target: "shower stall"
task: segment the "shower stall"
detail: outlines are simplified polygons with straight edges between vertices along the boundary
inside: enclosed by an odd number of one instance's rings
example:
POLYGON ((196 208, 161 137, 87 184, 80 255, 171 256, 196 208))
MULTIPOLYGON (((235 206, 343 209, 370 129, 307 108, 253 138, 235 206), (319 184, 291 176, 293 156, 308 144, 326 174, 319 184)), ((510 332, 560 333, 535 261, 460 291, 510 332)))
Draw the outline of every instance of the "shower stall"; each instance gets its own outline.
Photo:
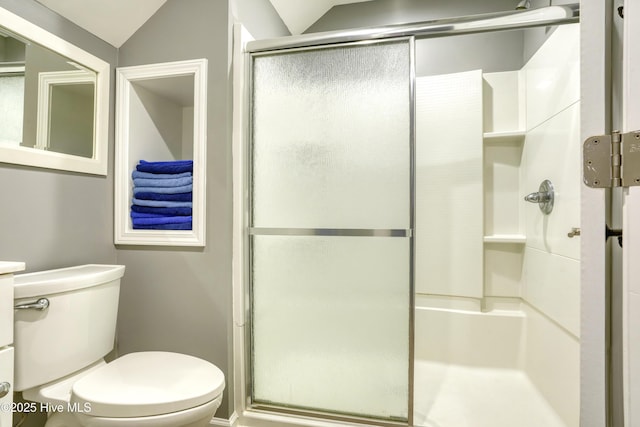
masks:
POLYGON ((242 404, 262 420, 254 425, 326 425, 336 422, 434 427, 577 426, 579 403, 579 242, 565 230, 579 227, 579 144, 578 5, 570 5, 381 28, 249 42, 234 60, 243 78, 243 103, 234 114, 244 136, 236 148, 238 189, 235 193, 238 243, 236 296, 242 310, 235 323, 245 336, 234 349, 242 355, 242 404), (419 63, 431 44, 459 35, 535 28, 538 44, 523 66, 510 70, 456 69, 425 70, 419 63), (548 215, 522 199, 547 178, 556 185, 556 205, 548 215))

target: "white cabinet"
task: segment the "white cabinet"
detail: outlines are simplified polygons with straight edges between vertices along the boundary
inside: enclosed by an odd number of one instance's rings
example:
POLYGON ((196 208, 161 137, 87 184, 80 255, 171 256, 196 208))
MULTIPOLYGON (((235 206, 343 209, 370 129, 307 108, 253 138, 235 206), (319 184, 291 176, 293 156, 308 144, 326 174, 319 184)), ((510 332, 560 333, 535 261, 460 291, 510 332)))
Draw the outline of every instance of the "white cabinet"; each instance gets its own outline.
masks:
POLYGON ((14 351, 12 346, 13 340, 13 273, 24 270, 26 264, 19 262, 0 262, 0 391, 8 384, 9 389, 7 393, 0 398, 0 427, 12 427, 12 418, 11 405, 13 397, 14 351))
POLYGON ((4 274, 0 273, 0 348, 13 344, 13 275, 9 273, 4 274))
POLYGON ((12 426, 12 415, 11 404, 13 401, 13 370, 14 356, 12 347, 4 347, 0 352, 0 388, 9 383, 9 391, 4 397, 0 398, 0 427, 8 427, 12 426))

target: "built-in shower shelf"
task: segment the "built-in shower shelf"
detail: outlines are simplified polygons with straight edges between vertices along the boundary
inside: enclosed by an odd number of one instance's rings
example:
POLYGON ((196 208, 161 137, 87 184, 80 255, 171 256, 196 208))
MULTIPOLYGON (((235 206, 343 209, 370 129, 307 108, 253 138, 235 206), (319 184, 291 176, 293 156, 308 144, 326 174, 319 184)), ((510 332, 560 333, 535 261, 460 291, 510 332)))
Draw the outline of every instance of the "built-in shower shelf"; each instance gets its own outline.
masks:
POLYGON ((516 141, 523 142, 526 132, 522 130, 517 131, 512 131, 490 132, 484 132, 483 137, 485 142, 495 142, 512 141, 516 141))
POLYGON ((498 234, 492 235, 484 236, 484 243, 508 243, 512 244, 514 243, 518 244, 522 244, 526 243, 526 236, 518 234, 498 234))

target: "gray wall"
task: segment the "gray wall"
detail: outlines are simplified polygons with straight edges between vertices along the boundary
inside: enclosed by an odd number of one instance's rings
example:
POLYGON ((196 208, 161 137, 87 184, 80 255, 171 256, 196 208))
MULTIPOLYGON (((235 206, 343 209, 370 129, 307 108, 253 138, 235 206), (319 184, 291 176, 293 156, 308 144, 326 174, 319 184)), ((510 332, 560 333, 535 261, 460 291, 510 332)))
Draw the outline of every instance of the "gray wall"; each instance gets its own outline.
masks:
MULTIPOLYGON (((524 63, 522 54, 524 40, 522 31, 511 31, 498 33, 478 34, 425 39, 418 40, 416 44, 416 74, 420 76, 452 73, 480 69, 489 72, 516 70, 521 68, 524 63)), ((457 0, 426 1, 422 0, 377 0, 373 1, 336 6, 331 9, 304 33, 417 22, 501 11, 513 10, 518 2, 514 0, 487 0, 479 1, 457 0)))
MULTIPOLYGON (((416 46, 416 72, 418 76, 452 73, 478 69, 488 72, 506 71, 520 69, 545 41, 554 29, 546 27, 521 31, 512 31, 417 40, 416 46)), ((407 23, 512 10, 517 6, 519 0, 485 0, 481 1, 455 0, 426 1, 422 0, 377 0, 366 2, 335 6, 304 32, 308 33, 355 28, 407 23)), ((548 6, 549 0, 532 0, 532 8, 548 6)), ((552 5, 577 3, 577 0, 553 0, 552 5)))
POLYGON ((94 97, 95 87, 93 83, 85 84, 70 84, 54 85, 51 89, 51 108, 49 124, 49 150, 61 153, 65 153, 89 158, 93 156, 92 144, 87 142, 92 140, 94 132, 94 97))
POLYGON ((494 12, 514 10, 519 0, 437 0, 433 1, 415 0, 375 0, 364 2, 336 6, 331 9, 315 23, 308 28, 305 33, 352 28, 408 23, 494 12))
POLYGON ((224 371, 226 379, 225 398, 215 417, 226 418, 233 412, 232 297, 232 183, 231 132, 232 93, 231 70, 231 22, 242 22, 256 38, 266 38, 289 34, 286 28, 267 0, 239 0, 230 2, 205 0, 169 0, 119 50, 119 67, 198 58, 208 58, 207 205, 207 244, 205 248, 182 248, 118 246, 117 262, 126 265, 127 270, 122 284, 118 325, 119 354, 137 351, 158 350, 174 351, 189 354, 209 360, 224 371))
POLYGON ((68 64, 66 58, 54 52, 35 44, 26 45, 25 54, 25 62, 28 64, 25 69, 23 131, 22 146, 33 147, 36 145, 37 133, 37 120, 39 81, 39 76, 41 72, 61 71, 70 71, 76 68, 68 64))
POLYGON ((520 70, 524 64, 522 57, 523 44, 524 38, 523 31, 502 32, 462 35, 437 38, 420 39, 416 41, 416 76, 438 75, 461 72, 479 69, 486 73, 493 72, 520 70))
POLYGON ((232 198, 230 133, 231 111, 229 107, 230 76, 229 49, 230 43, 229 10, 227 1, 195 0, 169 0, 119 49, 119 67, 201 58, 208 58, 207 132, 206 215, 206 248, 119 246, 117 250, 117 262, 126 265, 126 272, 122 283, 118 322, 118 349, 120 354, 151 350, 174 351, 200 357, 217 365, 225 374, 227 381, 224 400, 216 416, 227 417, 231 413, 233 399, 229 399, 233 391, 232 362, 232 290, 231 271, 232 249, 232 198))
MULTIPOLYGON (((0 163, 0 201, 0 260, 26 261, 27 272, 88 263, 116 263, 116 253, 113 243, 113 108, 109 109, 109 153, 110 165, 107 178, 95 176, 0 163)), ((117 58, 117 50, 32 0, 0 0, 0 6, 32 22, 115 66, 117 58)), ((30 414, 23 427, 44 426, 45 414, 30 414)))
MULTIPOLYGON (((528 61, 552 33, 555 27, 542 27, 540 28, 536 28, 525 30, 525 38, 523 54, 525 63, 528 61)), ((537 8, 544 7, 549 5, 549 0, 531 0, 531 8, 537 8)), ((578 3, 580 2, 577 0, 554 0, 550 3, 553 5, 560 5, 578 3)))
MULTIPOLYGON (((88 263, 115 263, 116 253, 113 244, 113 184, 113 165, 109 169, 109 176, 101 177, 0 163, 0 180, 3 184, 0 190, 2 205, 0 212, 0 260, 25 261, 29 271, 88 263)), ((0 0, 0 6, 36 24, 41 27, 114 65, 117 58, 116 49, 32 0, 0 0)), ((113 159, 113 109, 110 113, 110 159, 113 159)))
POLYGON ((256 40, 261 39, 271 38, 291 35, 288 29, 272 5, 269 0, 232 0, 231 3, 232 14, 235 22, 241 22, 244 26, 256 40))
MULTIPOLYGON (((119 353, 159 349, 196 355, 217 364, 225 373, 227 380, 225 399, 216 416, 227 417, 232 411, 233 394, 231 296, 232 219, 231 172, 231 92, 230 69, 231 43, 230 11, 227 1, 193 0, 169 0, 119 51, 32 0, 0 0, 0 6, 13 12, 115 65, 134 65, 205 57, 209 59, 208 103, 207 246, 203 249, 187 249, 148 247, 113 247, 113 142, 114 129, 113 98, 116 88, 112 79, 109 131, 109 176, 101 177, 4 164, 0 162, 0 179, 4 184, 0 193, 2 197, 0 260, 26 261, 29 271, 93 262, 125 264, 127 268, 122 285, 118 331, 119 353)), ((287 35, 288 31, 267 0, 232 0, 233 14, 257 39, 287 35)), ((42 425, 42 418, 30 417, 25 425, 42 425)))
POLYGON ((20 41, 15 39, 11 37, 0 37, 0 62, 25 61, 25 44, 20 41))

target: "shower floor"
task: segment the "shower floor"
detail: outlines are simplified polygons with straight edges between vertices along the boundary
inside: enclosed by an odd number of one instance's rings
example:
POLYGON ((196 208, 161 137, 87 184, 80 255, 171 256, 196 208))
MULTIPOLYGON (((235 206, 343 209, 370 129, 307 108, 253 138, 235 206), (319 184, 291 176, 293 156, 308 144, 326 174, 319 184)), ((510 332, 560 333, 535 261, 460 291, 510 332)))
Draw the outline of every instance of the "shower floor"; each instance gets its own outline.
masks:
POLYGON ((414 426, 421 427, 567 427, 537 390, 522 371, 450 365, 417 360, 415 366, 414 426))

